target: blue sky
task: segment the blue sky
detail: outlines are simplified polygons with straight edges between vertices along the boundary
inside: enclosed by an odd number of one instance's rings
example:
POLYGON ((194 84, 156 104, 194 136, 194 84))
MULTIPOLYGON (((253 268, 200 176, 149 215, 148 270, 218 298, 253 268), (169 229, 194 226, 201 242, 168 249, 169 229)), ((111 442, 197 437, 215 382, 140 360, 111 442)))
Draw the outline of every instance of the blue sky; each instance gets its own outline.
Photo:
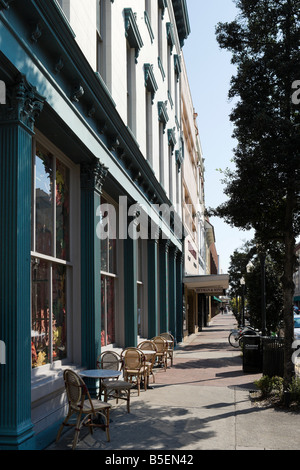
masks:
MULTIPOLYGON (((235 74, 235 69, 231 62, 231 53, 220 49, 215 36, 215 27, 218 22, 232 21, 238 13, 232 0, 187 0, 191 29, 191 33, 185 42, 183 50, 195 112, 199 114, 197 119, 205 166, 205 195, 206 207, 215 207, 227 199, 223 191, 224 186, 221 182, 222 176, 218 169, 235 168, 231 161, 233 154, 233 149, 236 145, 236 141, 231 137, 233 129, 232 124, 229 120, 229 114, 233 105, 228 99, 228 94, 231 76, 235 74)), ((234 250, 242 247, 245 241, 253 238, 253 232, 240 231, 231 227, 218 217, 209 219, 215 228, 216 244, 221 272, 226 273, 230 264, 230 257, 234 250)))

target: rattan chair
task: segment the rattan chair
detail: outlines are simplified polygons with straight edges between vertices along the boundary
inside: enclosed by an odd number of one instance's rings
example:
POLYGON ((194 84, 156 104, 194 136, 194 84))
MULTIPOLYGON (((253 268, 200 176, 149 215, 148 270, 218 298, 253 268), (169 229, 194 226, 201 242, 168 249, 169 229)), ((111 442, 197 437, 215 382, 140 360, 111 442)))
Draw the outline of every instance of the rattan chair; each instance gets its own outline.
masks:
MULTIPOLYGON (((106 379, 102 380, 102 389, 104 396, 104 401, 107 402, 109 398, 115 398, 117 403, 119 399, 125 400, 127 403, 127 408, 128 414, 130 411, 130 389, 132 388, 132 384, 127 381, 117 379, 106 379)), ((120 371, 122 367, 122 361, 120 355, 114 351, 105 351, 98 357, 97 362, 97 367, 103 369, 110 369, 120 371)))
POLYGON ((69 407, 67 415, 60 427, 57 436, 56 441, 58 441, 64 426, 75 426, 75 432, 72 449, 75 449, 77 445, 80 429, 84 426, 88 426, 91 433, 92 433, 94 427, 104 427, 106 431, 107 441, 110 441, 109 426, 109 412, 111 407, 108 403, 95 399, 91 399, 89 392, 86 385, 79 375, 72 370, 68 369, 64 371, 64 378, 69 407), (77 414, 77 419, 75 424, 68 424, 70 417, 75 414, 77 414), (104 417, 105 423, 101 423, 100 419, 95 420, 100 417, 104 417))
POLYGON ((173 361, 174 347, 175 341, 173 335, 168 332, 164 332, 166 333, 160 333, 160 337, 161 336, 166 339, 168 343, 167 354, 168 357, 171 361, 171 366, 173 366, 173 361))
POLYGON ((142 378, 144 382, 144 389, 147 390, 147 373, 148 369, 145 363, 145 357, 142 352, 142 351, 134 347, 130 347, 123 350, 121 355, 123 364, 123 369, 124 379, 129 382, 137 385, 138 395, 140 395, 140 387, 142 378))
POLYGON ((156 357, 157 361, 159 365, 163 365, 165 372, 167 368, 167 343, 166 339, 160 336, 155 336, 157 337, 152 338, 152 340, 155 344, 157 348, 156 357))
POLYGON ((148 351, 153 351, 153 355, 146 355, 145 353, 145 364, 147 367, 147 380, 149 385, 149 380, 151 374, 153 378, 153 383, 155 383, 155 375, 153 371, 153 367, 156 359, 156 356, 157 348, 154 342, 150 340, 145 340, 138 344, 138 349, 148 351))

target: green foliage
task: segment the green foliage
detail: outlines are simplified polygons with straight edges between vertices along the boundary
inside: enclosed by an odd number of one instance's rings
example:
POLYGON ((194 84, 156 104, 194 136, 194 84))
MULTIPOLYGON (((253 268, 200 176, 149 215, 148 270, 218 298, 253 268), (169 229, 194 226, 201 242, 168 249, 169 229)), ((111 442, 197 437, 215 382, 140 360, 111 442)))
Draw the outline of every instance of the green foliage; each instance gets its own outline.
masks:
MULTIPOLYGON (((234 153, 235 170, 225 172, 225 193, 227 200, 217 208, 210 211, 211 215, 222 217, 228 224, 245 230, 254 229, 256 239, 260 241, 264 253, 275 244, 283 245, 284 252, 281 261, 285 339, 286 350, 291 347, 293 336, 293 323, 291 315, 294 291, 293 276, 296 264, 295 247, 295 239, 300 233, 300 134, 299 130, 300 120, 299 106, 292 101, 292 83, 299 79, 300 61, 299 47, 300 41, 300 0, 235 0, 239 13, 236 19, 230 23, 219 23, 216 29, 217 40, 221 48, 228 50, 232 55, 232 63, 236 65, 236 74, 232 78, 228 98, 234 98, 235 105, 230 115, 230 119, 234 125, 233 136, 238 141, 234 153)), ((292 378, 293 364, 289 358, 293 353, 285 355, 285 381, 286 385, 292 378)))
MULTIPOLYGON (((279 403, 284 403, 284 381, 282 377, 274 376, 275 377, 263 376, 258 380, 254 382, 254 383, 260 391, 262 399, 267 399, 275 396, 279 401, 279 403)), ((293 377, 286 391, 289 393, 289 407, 293 404, 300 406, 300 377, 293 377)))
POLYGON ((298 404, 300 404, 300 378, 298 377, 293 377, 293 378, 289 386, 288 391, 290 392, 291 396, 291 401, 295 402, 298 404))
POLYGON ((282 397, 283 391, 283 378, 277 376, 271 377, 264 375, 258 380, 253 383, 258 387, 258 388, 261 392, 262 396, 262 398, 267 398, 274 394, 279 397, 282 397))
POLYGON ((292 224, 290 228, 295 234, 299 234, 300 226, 297 180, 300 169, 299 149, 300 145, 300 134, 297 126, 300 122, 299 111, 291 101, 291 88, 293 81, 299 79, 300 61, 299 51, 300 35, 300 0, 287 0, 278 2, 274 0, 236 0, 240 13, 232 23, 219 23, 216 29, 217 39, 221 48, 229 50, 232 54, 232 61, 237 67, 237 73, 232 78, 228 97, 237 99, 230 118, 234 125, 233 137, 237 139, 238 144, 234 152, 235 171, 226 171, 225 177, 227 201, 211 212, 222 217, 230 224, 246 230, 253 228, 266 243, 284 238, 284 225, 281 221, 286 220, 287 202, 292 213, 292 224))

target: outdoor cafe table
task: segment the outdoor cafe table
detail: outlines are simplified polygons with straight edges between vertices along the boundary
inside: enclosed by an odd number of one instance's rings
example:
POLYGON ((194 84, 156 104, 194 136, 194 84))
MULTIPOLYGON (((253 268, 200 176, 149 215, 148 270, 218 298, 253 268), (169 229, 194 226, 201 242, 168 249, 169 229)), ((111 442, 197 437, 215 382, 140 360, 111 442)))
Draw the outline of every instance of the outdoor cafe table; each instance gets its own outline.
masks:
POLYGON ((84 370, 80 372, 80 376, 84 378, 88 378, 98 380, 99 378, 100 383, 100 387, 99 396, 101 399, 102 385, 102 381, 103 379, 114 378, 118 378, 121 374, 121 372, 119 371, 108 369, 93 369, 91 370, 84 370))
POLYGON ((154 350, 145 350, 141 349, 141 352, 145 355, 155 355, 156 353, 156 351, 154 350))

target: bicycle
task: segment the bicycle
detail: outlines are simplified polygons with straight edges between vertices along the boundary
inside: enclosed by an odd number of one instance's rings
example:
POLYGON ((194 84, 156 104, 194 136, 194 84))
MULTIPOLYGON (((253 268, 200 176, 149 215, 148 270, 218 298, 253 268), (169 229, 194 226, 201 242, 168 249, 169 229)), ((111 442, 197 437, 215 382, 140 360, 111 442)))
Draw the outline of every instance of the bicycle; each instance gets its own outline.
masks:
POLYGON ((229 344, 233 347, 236 348, 243 347, 243 337, 246 335, 259 335, 260 333, 259 331, 250 326, 245 326, 247 327, 242 327, 238 329, 232 330, 228 337, 229 344))

